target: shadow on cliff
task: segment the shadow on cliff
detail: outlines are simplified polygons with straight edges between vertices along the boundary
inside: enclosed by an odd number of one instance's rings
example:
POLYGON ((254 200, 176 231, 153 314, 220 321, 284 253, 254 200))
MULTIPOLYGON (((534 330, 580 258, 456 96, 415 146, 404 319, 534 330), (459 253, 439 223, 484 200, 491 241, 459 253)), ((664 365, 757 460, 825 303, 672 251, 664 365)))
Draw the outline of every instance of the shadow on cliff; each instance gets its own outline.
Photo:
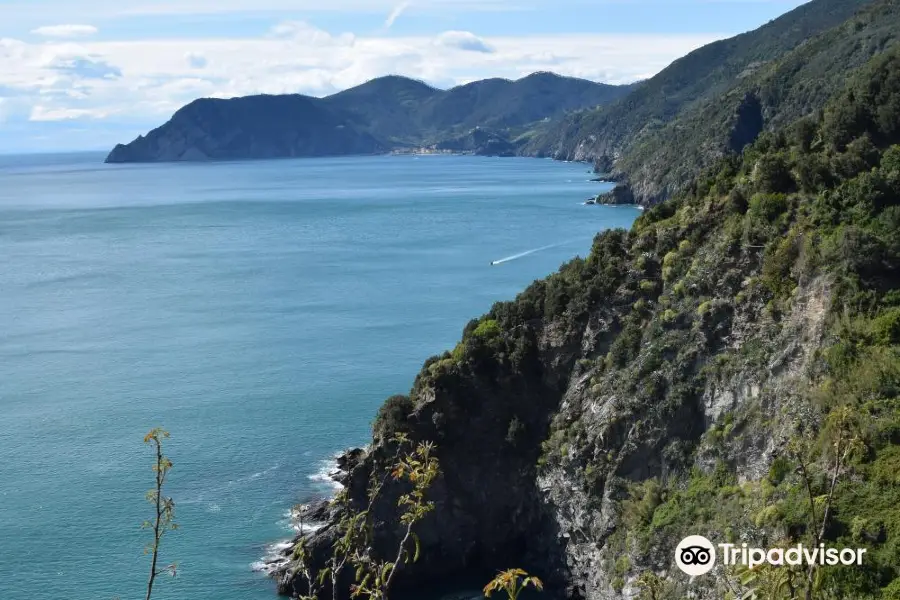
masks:
MULTIPOLYGON (((367 452, 356 455, 344 478, 350 500, 356 510, 366 507, 371 478, 390 469, 396 450, 390 438, 402 431, 414 442, 430 441, 436 444, 441 473, 428 492, 436 507, 415 529, 422 543, 419 561, 403 565, 392 592, 395 597, 420 597, 426 590, 451 589, 461 592, 480 589, 501 570, 520 567, 542 578, 546 585, 545 597, 563 597, 566 585, 564 539, 537 485, 537 465, 553 414, 557 411, 581 344, 580 334, 550 336, 540 323, 524 324, 513 341, 472 334, 472 324, 455 352, 427 360, 408 397, 396 396, 386 402, 375 423, 373 444, 367 452)), ((403 485, 389 480, 371 510, 374 529, 371 547, 379 556, 393 557, 403 533, 398 520, 397 500, 406 490, 403 485)), ((323 564, 333 543, 338 515, 331 515, 329 524, 309 539, 315 563, 323 564)), ((305 594, 304 580, 283 569, 279 589, 282 594, 305 594)), ((345 587, 352 583, 349 573, 345 587)))

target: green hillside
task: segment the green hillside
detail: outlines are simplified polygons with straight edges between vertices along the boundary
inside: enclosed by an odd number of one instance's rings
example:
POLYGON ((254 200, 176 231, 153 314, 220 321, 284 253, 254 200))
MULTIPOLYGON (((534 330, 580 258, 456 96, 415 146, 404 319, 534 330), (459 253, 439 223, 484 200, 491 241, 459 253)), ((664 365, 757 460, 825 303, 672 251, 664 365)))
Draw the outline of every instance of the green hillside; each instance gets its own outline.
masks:
MULTIPOLYGON (((434 441, 443 473, 428 496, 438 508, 416 528, 420 560, 403 566, 400 582, 414 589, 467 572, 487 573, 516 564, 543 578, 552 597, 720 600, 724 599, 897 600, 900 596, 900 167, 900 47, 874 57, 818 115, 763 134, 739 156, 723 157, 674 197, 647 211, 630 229, 599 233, 587 258, 577 258, 467 325, 456 348, 427 360, 408 396, 392 396, 375 421, 373 445, 355 459, 347 480, 352 482, 330 524, 307 538, 305 557, 326 554, 355 506, 379 517, 367 551, 375 557, 397 537, 395 500, 404 488, 387 486, 370 506, 366 483, 392 466, 392 433, 401 432, 413 441, 434 441), (862 565, 741 568, 718 563, 708 575, 690 579, 672 564, 677 542, 688 534, 764 548, 810 547, 865 548, 862 565)), ((280 591, 305 594, 304 581, 294 563, 281 574, 280 591)))
POLYGON ((705 165, 728 147, 730 128, 747 91, 771 90, 760 95, 767 104, 762 108, 765 128, 778 125, 774 109, 789 105, 790 117, 821 107, 829 92, 840 86, 839 73, 852 71, 870 56, 869 47, 857 48, 856 44, 872 42, 874 48, 885 47, 879 36, 893 37, 894 2, 883 2, 890 21, 882 25, 873 20, 862 25, 865 31, 851 30, 853 41, 832 49, 824 45, 806 48, 815 37, 839 26, 870 3, 862 0, 813 0, 753 31, 703 47, 678 60, 619 101, 593 111, 581 111, 551 125, 535 130, 522 144, 520 153, 571 159, 599 161, 604 170, 612 170, 633 183, 639 200, 653 203, 683 183, 693 169, 705 165), (808 83, 828 70, 822 90, 808 83), (674 147, 687 152, 688 157, 671 156, 674 147), (774 90, 795 95, 783 99, 774 90), (645 171, 634 173, 635 167, 645 167, 645 171), (672 175, 659 174, 660 170, 672 171, 672 175), (612 158, 622 159, 612 168, 612 158))
POLYGON ((628 179, 639 198, 654 201, 669 195, 688 183, 697 169, 707 166, 727 152, 738 152, 762 130, 772 130, 821 109, 829 97, 839 90, 850 76, 873 56, 891 47, 900 36, 900 4, 893 0, 881 0, 867 7, 848 21, 809 40, 779 59, 757 67, 722 95, 695 103, 660 129, 645 132, 631 144, 615 167, 628 179))
POLYGON ((523 131, 531 122, 558 117, 574 110, 598 106, 624 96, 632 86, 615 86, 545 73, 537 73, 519 80, 487 79, 441 91, 421 82, 400 76, 381 77, 320 100, 300 95, 256 96, 223 100, 202 98, 177 111, 169 122, 128 144, 117 146, 109 156, 108 162, 203 160, 230 158, 260 158, 378 153, 410 148, 439 145, 481 154, 514 153, 509 138, 523 131), (492 137, 471 133, 476 128, 492 129, 492 137))

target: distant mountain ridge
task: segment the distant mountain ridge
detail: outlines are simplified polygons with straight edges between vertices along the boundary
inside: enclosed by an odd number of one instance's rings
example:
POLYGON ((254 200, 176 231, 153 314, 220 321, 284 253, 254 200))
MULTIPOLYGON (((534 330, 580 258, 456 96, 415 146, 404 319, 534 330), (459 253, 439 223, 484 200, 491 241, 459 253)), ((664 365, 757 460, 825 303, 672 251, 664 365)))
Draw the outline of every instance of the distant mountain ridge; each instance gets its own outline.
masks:
MULTIPOLYGON (((261 95, 230 99, 198 99, 179 109, 167 123, 130 143, 117 145, 107 158, 107 162, 185 161, 381 153, 399 149, 432 146, 464 137, 477 128, 491 128, 505 141, 523 132, 528 125, 541 120, 560 117, 567 111, 590 108, 616 100, 630 91, 633 86, 615 86, 541 72, 517 80, 489 79, 441 90, 419 81, 395 75, 377 78, 360 85, 324 98, 316 98, 300 95, 261 95)), ((488 154, 490 149, 476 146, 469 151, 488 154)))
POLYGON ((862 65, 900 40, 900 0, 812 0, 754 30, 701 47, 679 59, 648 80, 628 86, 612 86, 540 72, 518 80, 487 79, 440 91, 422 82, 396 76, 378 78, 323 99, 300 96, 227 100, 198 100, 178 112, 168 124, 110 153, 109 162, 301 156, 399 151, 419 148, 489 155, 519 155, 594 162, 596 170, 621 184, 602 202, 652 205, 680 191, 694 179, 696 172, 728 154, 738 154, 758 136, 804 116, 814 116, 862 65), (245 111, 248 100, 256 111, 280 115, 277 126, 245 111))
POLYGON ((750 32, 708 44, 679 59, 621 99, 600 108, 572 113, 534 130, 518 144, 518 154, 589 161, 630 188, 625 197, 646 205, 665 199, 689 183, 698 170, 726 153, 738 153, 761 133, 821 109, 829 99, 860 66, 895 43, 900 29, 900 4, 895 0, 813 0, 750 32))

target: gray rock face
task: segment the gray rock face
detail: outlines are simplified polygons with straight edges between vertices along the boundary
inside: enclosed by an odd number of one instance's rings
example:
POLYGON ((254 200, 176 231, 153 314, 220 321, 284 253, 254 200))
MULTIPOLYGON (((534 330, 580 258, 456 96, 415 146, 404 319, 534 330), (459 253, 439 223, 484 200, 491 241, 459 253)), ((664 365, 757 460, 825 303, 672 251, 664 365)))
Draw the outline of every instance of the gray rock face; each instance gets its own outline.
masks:
MULTIPOLYGON (((621 554, 606 547, 606 542, 620 525, 620 502, 625 482, 640 482, 652 477, 673 478, 687 466, 711 472, 719 459, 736 465, 742 481, 757 481, 766 476, 774 454, 784 446, 796 422, 814 422, 811 415, 802 414, 808 404, 797 401, 802 390, 809 388, 816 350, 821 347, 830 292, 829 282, 820 279, 808 283, 798 295, 794 308, 781 324, 759 320, 750 311, 734 317, 728 331, 735 349, 769 335, 773 368, 760 368, 749 365, 708 381, 699 394, 699 404, 688 403, 667 414, 659 414, 653 408, 635 404, 632 398, 603 390, 614 388, 613 382, 601 383, 599 395, 586 388, 587 375, 571 383, 556 418, 564 422, 578 422, 586 437, 572 447, 569 459, 540 473, 538 486, 565 539, 566 572, 577 597, 587 600, 618 600, 637 597, 639 590, 627 584, 620 588, 614 585, 621 554), (742 435, 714 450, 702 434, 724 424, 730 418, 744 429, 742 435), (584 465, 578 458, 588 452, 594 464, 608 464, 596 478, 603 492, 588 494, 584 465), (684 465, 673 451, 679 441, 694 439, 698 445, 694 461, 684 465), (749 415, 757 410, 770 420, 768 426, 750 425, 749 415)), ((629 552, 627 561, 634 568, 653 571, 684 585, 687 579, 674 566, 670 554, 674 547, 629 552)), ((704 588, 700 580, 691 587, 695 599, 720 600, 722 591, 704 588)))
MULTIPOLYGON (((720 460, 735 465, 743 480, 761 479, 797 421, 810 421, 805 402, 794 402, 813 377, 815 351, 821 347, 830 290, 827 280, 806 281, 796 295, 792 310, 778 321, 765 316, 762 300, 752 296, 736 309, 729 303, 740 283, 712 241, 696 253, 693 268, 705 271, 715 294, 690 324, 670 324, 645 337, 633 359, 618 368, 603 360, 622 333, 622 320, 633 304, 623 288, 591 306, 586 316, 574 322, 565 316, 525 322, 522 351, 504 356, 472 350, 461 362, 448 356, 427 362, 411 393, 414 409, 402 427, 415 440, 435 441, 443 473, 430 492, 437 509, 417 527, 422 543, 420 562, 403 566, 398 581, 400 588, 423 589, 470 574, 487 581, 497 569, 521 567, 545 579, 547 597, 611 600, 637 597, 636 574, 649 570, 678 585, 688 585, 671 560, 672 539, 641 550, 610 543, 622 529, 622 504, 630 485, 650 479, 676 481, 695 469, 710 473, 720 460), (747 359, 724 371, 709 371, 706 366, 764 343, 765 364, 747 359), (713 445, 709 432, 723 429, 727 423, 737 433, 713 445)), ((371 449, 345 461, 349 472, 341 478, 355 507, 366 506, 369 478, 390 468, 392 449, 377 427, 371 449)), ((372 549, 387 556, 400 539, 395 501, 402 490, 389 486, 373 508, 376 523, 372 549)), ((335 538, 338 515, 332 515, 331 523, 308 538, 316 564, 322 566, 335 538)), ((281 594, 305 594, 303 581, 289 562, 276 573, 281 594)), ((721 590, 692 585, 693 598, 719 600, 721 590)), ((759 262, 738 258, 746 278, 758 274, 759 262)))

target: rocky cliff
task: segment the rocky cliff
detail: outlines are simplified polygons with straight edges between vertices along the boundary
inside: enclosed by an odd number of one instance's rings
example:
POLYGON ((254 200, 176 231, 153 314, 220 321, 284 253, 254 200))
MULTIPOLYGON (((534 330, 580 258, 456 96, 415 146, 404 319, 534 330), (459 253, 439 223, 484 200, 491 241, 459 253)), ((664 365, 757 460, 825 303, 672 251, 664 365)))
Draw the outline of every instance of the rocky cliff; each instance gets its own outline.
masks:
MULTIPOLYGON (((437 509, 416 527, 421 539, 420 560, 400 566, 399 587, 422 589, 469 574, 487 577, 494 571, 520 565, 546 579, 548 596, 596 600, 749 597, 789 598, 807 589, 811 598, 896 598, 900 592, 900 486, 897 477, 900 420, 900 145, 900 96, 900 53, 878 56, 815 121, 803 121, 776 135, 764 134, 738 158, 724 158, 676 197, 645 212, 630 230, 599 233, 587 259, 576 259, 467 326, 457 348, 426 362, 409 395, 391 398, 378 415, 371 447, 346 466, 348 509, 333 508, 326 527, 305 538, 317 566, 330 551, 343 511, 365 508, 370 481, 391 467, 393 432, 436 443, 443 474, 430 491, 437 509), (690 579, 673 566, 674 545, 688 533, 764 547, 804 542, 868 548, 867 563, 854 569, 764 571, 752 578, 722 564, 705 577, 690 579)), ((373 552, 386 555, 400 537, 396 500, 404 488, 392 483, 374 505, 373 552)), ((296 561, 287 563, 277 574, 282 594, 306 594, 296 561)))

